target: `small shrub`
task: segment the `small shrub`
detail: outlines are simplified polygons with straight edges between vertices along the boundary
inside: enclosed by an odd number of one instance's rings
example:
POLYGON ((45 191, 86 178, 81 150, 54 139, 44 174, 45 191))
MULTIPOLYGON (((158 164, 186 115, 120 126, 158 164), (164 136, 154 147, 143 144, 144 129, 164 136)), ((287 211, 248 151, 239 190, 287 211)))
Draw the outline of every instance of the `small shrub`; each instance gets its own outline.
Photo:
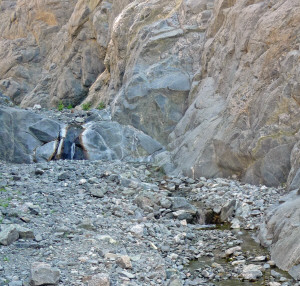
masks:
POLYGON ((104 102, 100 102, 97 108, 98 110, 102 110, 106 108, 106 106, 104 102))
POLYGON ((73 107, 70 103, 67 107, 67 109, 70 109, 68 110, 73 109, 73 107))
POLYGON ((64 105, 62 101, 60 101, 58 105, 58 110, 61 111, 64 109, 64 105))
POLYGON ((91 103, 89 102, 87 102, 83 104, 82 107, 83 110, 88 111, 91 107, 91 103))

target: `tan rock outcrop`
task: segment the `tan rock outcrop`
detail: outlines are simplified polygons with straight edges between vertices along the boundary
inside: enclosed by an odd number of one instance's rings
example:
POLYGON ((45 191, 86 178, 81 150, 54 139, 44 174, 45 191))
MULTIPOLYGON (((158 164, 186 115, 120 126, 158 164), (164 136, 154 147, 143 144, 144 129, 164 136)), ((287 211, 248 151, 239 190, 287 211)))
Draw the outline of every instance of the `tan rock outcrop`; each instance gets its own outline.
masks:
POLYGON ((40 1, 30 0, 7 1, 3 0, 0 4, 0 13, 1 17, 0 26, 1 35, 0 42, 0 92, 11 97, 17 103, 24 107, 31 106, 37 103, 47 107, 54 106, 61 100, 66 104, 78 105, 85 98, 91 86, 104 69, 103 61, 105 57, 110 31, 113 19, 130 1, 72 0, 64 1, 44 0, 40 1))

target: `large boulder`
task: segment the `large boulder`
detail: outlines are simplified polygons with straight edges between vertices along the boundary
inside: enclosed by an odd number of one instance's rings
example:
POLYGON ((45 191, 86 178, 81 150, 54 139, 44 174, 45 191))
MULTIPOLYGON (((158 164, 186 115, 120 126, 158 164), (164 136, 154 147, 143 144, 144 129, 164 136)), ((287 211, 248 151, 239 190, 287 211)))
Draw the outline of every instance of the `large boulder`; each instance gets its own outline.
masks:
POLYGON ((5 161, 19 163, 29 163, 33 162, 35 158, 34 154, 36 151, 37 161, 49 160, 54 152, 56 147, 55 143, 46 144, 51 141, 58 139, 59 136, 60 124, 52 120, 45 119, 38 115, 30 111, 15 108, 5 107, 0 107, 0 159, 5 161))
POLYGON ((18 109, 5 107, 6 108, 0 108, 0 143, 0 158, 5 161, 21 163, 29 163, 33 161, 31 154, 33 154, 34 149, 42 145, 42 144, 34 135, 29 132, 29 127, 37 122, 43 118, 33 113, 26 111, 18 109))
POLYGON ((280 200, 281 204, 272 207, 268 212, 262 225, 261 226, 258 238, 263 246, 270 247, 271 257, 276 263, 278 267, 289 272, 295 279, 300 280, 300 250, 299 246, 300 228, 300 195, 297 190, 292 192, 280 200))
POLYGON ((125 126, 113 121, 103 121, 101 122, 93 122, 86 124, 85 130, 81 135, 80 141, 86 153, 87 159, 92 160, 114 160, 116 159, 130 161, 145 161, 150 160, 152 156, 161 151, 163 151, 163 146, 151 137, 136 129, 130 126, 125 126))
POLYGON ((7 246, 11 244, 15 241, 19 239, 19 232, 16 227, 15 225, 6 225, 8 226, 3 226, 1 227, 0 236, 0 244, 3 245, 7 246))
POLYGON ((52 160, 56 153, 57 148, 58 144, 58 142, 57 140, 44 144, 44 145, 37 148, 34 157, 36 162, 46 162, 52 160))
POLYGON ((60 124, 52 120, 48 119, 43 119, 28 128, 29 129, 39 141, 44 142, 46 143, 54 140, 58 138, 60 133, 60 124))

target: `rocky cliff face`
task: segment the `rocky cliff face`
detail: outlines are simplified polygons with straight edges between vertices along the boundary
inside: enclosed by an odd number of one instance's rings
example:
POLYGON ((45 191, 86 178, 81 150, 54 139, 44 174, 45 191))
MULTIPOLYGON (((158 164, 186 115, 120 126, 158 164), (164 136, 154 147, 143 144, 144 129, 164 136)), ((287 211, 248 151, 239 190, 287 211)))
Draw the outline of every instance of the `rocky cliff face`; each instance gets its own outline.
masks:
POLYGON ((255 0, 177 0, 121 1, 81 0, 58 1, 48 0, 6 1, 2 0, 1 5, 0 92, 11 97, 17 103, 24 107, 31 106, 37 103, 47 107, 56 106, 60 100, 74 106, 88 101, 95 107, 101 102, 111 105, 114 120, 131 125, 158 140, 170 150, 169 156, 176 167, 176 171, 192 176, 229 176, 235 174, 245 181, 256 184, 279 185, 287 181, 293 185, 297 184, 299 175, 298 129, 300 120, 299 55, 300 5, 298 0, 263 1, 255 0))
POLYGON ((206 34, 207 39, 202 53, 200 73, 195 76, 192 84, 194 88, 189 95, 190 101, 189 108, 171 135, 170 146, 174 150, 173 155, 177 165, 189 175, 226 176, 236 173, 245 181, 257 184, 276 185, 285 182, 291 167, 290 157, 291 151, 298 138, 297 133, 299 129, 299 52, 300 7, 298 1, 215 1, 214 14, 206 34))

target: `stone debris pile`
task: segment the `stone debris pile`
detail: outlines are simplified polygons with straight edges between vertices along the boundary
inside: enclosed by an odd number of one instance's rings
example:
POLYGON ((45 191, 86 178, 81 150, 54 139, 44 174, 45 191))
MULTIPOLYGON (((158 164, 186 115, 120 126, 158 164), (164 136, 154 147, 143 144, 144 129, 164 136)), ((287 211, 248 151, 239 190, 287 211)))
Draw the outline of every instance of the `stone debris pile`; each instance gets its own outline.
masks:
POLYGON ((245 228, 251 230, 257 228, 265 209, 279 198, 281 189, 256 187, 225 179, 202 179, 196 180, 185 177, 166 177, 157 167, 144 163, 126 163, 118 161, 79 161, 61 160, 44 163, 15 165, 7 163, 0 163, 0 241, 2 245, 0 249, 0 285, 105 285, 223 285, 218 283, 235 280, 239 283, 263 279, 270 282, 286 286, 297 285, 285 274, 274 275, 274 265, 266 251, 260 248, 246 233, 245 228), (239 220, 239 229, 233 229, 234 220, 239 220), (223 219, 227 224, 220 224, 223 219))

